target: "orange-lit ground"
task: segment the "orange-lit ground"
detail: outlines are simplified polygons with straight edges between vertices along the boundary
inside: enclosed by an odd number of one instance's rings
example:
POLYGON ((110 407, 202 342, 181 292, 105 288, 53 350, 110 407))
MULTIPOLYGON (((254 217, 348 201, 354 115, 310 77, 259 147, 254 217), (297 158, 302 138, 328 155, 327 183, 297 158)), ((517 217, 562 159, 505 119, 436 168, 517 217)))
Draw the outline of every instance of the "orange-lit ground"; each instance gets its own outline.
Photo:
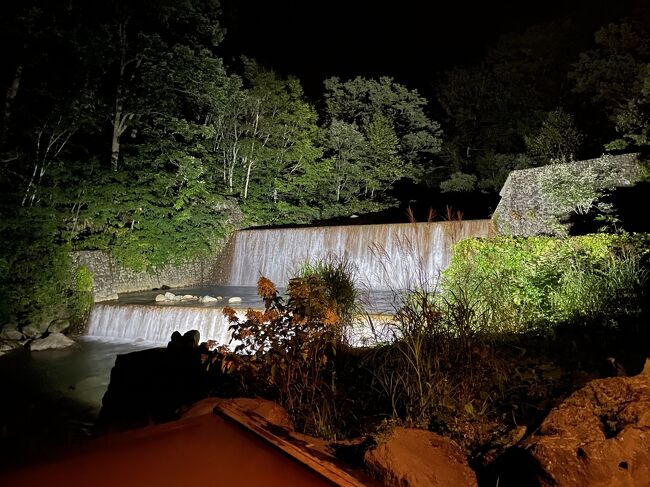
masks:
POLYGON ((213 414, 209 413, 175 422, 107 436, 94 441, 84 448, 55 461, 19 470, 0 473, 0 486, 82 486, 87 487, 112 486, 243 486, 323 486, 331 484, 299 463, 269 445, 241 427, 213 414))

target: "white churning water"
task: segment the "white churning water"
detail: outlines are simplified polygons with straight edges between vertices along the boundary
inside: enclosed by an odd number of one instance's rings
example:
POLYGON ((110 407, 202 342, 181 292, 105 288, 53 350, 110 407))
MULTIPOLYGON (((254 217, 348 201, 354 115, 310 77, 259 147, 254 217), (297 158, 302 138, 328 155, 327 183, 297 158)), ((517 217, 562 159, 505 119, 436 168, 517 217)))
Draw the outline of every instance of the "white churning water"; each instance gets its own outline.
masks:
POLYGON ((330 256, 346 258, 356 266, 362 283, 371 289, 400 289, 414 286, 424 273, 430 278, 435 278, 439 272, 449 265, 453 244, 464 238, 486 236, 491 232, 491 220, 471 220, 447 222, 317 227, 290 229, 251 230, 238 231, 234 237, 234 247, 227 285, 254 286, 261 275, 283 286, 304 261, 324 259, 330 256))
POLYGON ((131 341, 142 340, 164 344, 168 342, 173 332, 178 331, 182 334, 190 330, 199 330, 202 341, 212 339, 221 344, 227 344, 230 338, 228 330, 229 324, 227 318, 223 316, 222 308, 210 308, 145 305, 126 305, 100 304, 94 305, 89 318, 86 335, 92 337, 131 341))

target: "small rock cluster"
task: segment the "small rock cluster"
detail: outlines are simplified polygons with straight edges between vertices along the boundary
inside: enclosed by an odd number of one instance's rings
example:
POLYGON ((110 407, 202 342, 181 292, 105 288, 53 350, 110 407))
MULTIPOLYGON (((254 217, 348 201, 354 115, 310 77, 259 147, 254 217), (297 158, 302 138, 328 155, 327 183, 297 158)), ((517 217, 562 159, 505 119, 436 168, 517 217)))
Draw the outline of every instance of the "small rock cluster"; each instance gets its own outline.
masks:
POLYGON ((11 351, 25 347, 32 351, 66 348, 76 342, 62 333, 72 326, 68 319, 56 319, 51 321, 38 324, 31 323, 22 327, 15 324, 7 324, 0 331, 0 356, 1 356, 11 351))
MULTIPOLYGON (((171 292, 166 292, 163 294, 161 293, 156 295, 155 302, 160 303, 170 303, 187 302, 196 301, 200 303, 215 303, 224 300, 224 298, 220 296, 214 297, 208 295, 204 296, 197 296, 188 294, 186 295, 177 295, 171 292)), ((239 303, 243 300, 239 297, 228 298, 228 303, 239 303)))

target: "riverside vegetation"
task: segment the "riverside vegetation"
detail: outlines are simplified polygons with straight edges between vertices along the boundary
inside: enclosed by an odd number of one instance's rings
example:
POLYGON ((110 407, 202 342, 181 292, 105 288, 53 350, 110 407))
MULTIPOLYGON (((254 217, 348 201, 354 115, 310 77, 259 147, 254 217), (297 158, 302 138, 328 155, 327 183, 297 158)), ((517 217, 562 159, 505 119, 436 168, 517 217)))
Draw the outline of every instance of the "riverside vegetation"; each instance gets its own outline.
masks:
POLYGON ((451 265, 432 286, 423 279, 403 294, 386 326, 393 340, 360 349, 346 345, 346 328, 359 325, 349 318, 353 313, 354 279, 346 262, 320 263, 289 282, 286 301, 268 279, 260 278, 258 289, 266 304, 265 311, 249 311, 242 320, 231 310, 226 310, 237 345, 234 353, 223 355, 224 369, 237 378, 240 393, 262 395, 284 405, 301 431, 335 441, 367 433, 376 437, 392 425, 401 424, 428 429, 452 438, 464 448, 478 471, 521 437, 522 425, 532 432, 554 405, 593 378, 639 372, 650 349, 650 331, 647 327, 650 238, 649 234, 623 235, 594 234, 577 237, 494 237, 465 240, 457 245, 451 265))

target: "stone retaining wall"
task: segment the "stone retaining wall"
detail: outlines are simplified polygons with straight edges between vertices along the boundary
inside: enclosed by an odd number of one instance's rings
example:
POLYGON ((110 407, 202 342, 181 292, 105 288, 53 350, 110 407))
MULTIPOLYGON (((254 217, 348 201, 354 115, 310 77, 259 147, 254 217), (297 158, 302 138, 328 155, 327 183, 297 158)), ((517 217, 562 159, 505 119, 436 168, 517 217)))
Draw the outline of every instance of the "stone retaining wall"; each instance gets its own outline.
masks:
POLYGON ((501 199, 492 217, 497 233, 524 236, 548 234, 553 235, 562 235, 568 231, 567 225, 561 223, 561 219, 569 215, 573 209, 570 204, 554 202, 542 189, 544 182, 552 181, 553 175, 563 172, 569 174, 603 174, 603 190, 606 186, 621 187, 633 185, 637 180, 640 164, 638 154, 624 154, 622 155, 604 155, 599 158, 574 162, 566 164, 554 164, 534 168, 512 171, 509 175, 500 193, 501 199))
POLYGON ((117 299, 117 293, 121 293, 148 290, 165 286, 174 287, 186 287, 210 283, 214 283, 213 278, 217 264, 217 258, 191 261, 177 266, 168 265, 150 272, 136 272, 123 267, 107 253, 102 251, 79 251, 72 254, 74 266, 86 266, 93 275, 93 295, 96 302, 117 299))

